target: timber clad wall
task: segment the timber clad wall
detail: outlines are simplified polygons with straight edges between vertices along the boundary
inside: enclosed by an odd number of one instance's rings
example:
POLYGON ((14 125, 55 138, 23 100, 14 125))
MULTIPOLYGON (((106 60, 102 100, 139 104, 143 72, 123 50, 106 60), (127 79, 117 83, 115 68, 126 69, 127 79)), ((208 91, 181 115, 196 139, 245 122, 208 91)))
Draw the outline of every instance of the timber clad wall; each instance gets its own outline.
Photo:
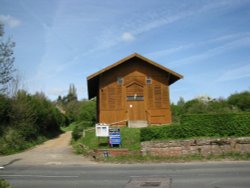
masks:
POLYGON ((151 124, 160 124, 171 123, 171 117, 169 97, 170 73, 144 61, 144 59, 138 58, 138 53, 124 62, 112 68, 98 74, 98 80, 97 85, 98 89, 97 93, 98 109, 98 119, 100 123, 110 123, 119 122, 125 120, 144 120, 151 124))

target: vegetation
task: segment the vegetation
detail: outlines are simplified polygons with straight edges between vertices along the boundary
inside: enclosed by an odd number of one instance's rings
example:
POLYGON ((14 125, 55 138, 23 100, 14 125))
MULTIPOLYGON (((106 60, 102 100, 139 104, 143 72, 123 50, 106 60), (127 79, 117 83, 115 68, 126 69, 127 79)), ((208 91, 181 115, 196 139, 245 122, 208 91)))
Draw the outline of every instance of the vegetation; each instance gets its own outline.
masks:
MULTIPOLYGON (((64 131, 72 131, 73 144, 76 149, 81 148, 81 152, 88 152, 93 149, 100 148, 108 148, 107 138, 103 138, 99 140, 95 137, 95 133, 93 125, 96 123, 96 100, 83 100, 79 101, 77 97, 77 92, 74 84, 70 84, 68 93, 65 97, 59 96, 56 102, 52 103, 43 93, 37 93, 33 95, 14 87, 15 92, 10 96, 10 85, 14 80, 14 63, 13 50, 15 43, 10 40, 4 40, 3 25, 0 24, 0 121, 0 154, 8 154, 23 150, 35 144, 39 143, 60 133, 61 126, 64 131)), ((159 139, 179 139, 204 136, 243 136, 250 135, 250 127, 249 129, 250 120, 249 116, 250 110, 250 91, 246 91, 233 94, 226 99, 212 99, 208 97, 200 97, 186 102, 181 97, 177 104, 171 104, 172 113, 175 124, 170 126, 156 127, 151 127, 143 129, 130 129, 125 127, 121 128, 122 143, 122 147, 134 151, 140 150, 140 141, 159 139)))
POLYGON ((201 114, 187 115, 183 116, 181 120, 181 124, 174 125, 168 126, 170 125, 158 127, 149 127, 141 129, 141 141, 157 140, 172 139, 183 139, 195 137, 215 137, 238 136, 250 136, 250 113, 240 113, 236 114, 201 114))
POLYGON ((187 114, 219 114, 243 112, 249 112, 250 110, 250 91, 242 91, 244 92, 236 93, 231 95, 226 99, 221 98, 217 99, 213 99, 207 96, 204 96, 193 99, 189 101, 185 102, 183 98, 180 98, 177 104, 171 104, 172 118, 174 122, 179 123, 180 121, 181 116, 187 114))
POLYGON ((56 102, 57 106, 64 111, 66 116, 67 116, 69 123, 83 121, 89 126, 93 126, 93 125, 96 121, 96 101, 94 100, 84 100, 78 101, 77 98, 76 89, 74 85, 75 84, 70 84, 68 93, 67 95, 63 97, 59 96, 56 102))
POLYGON ((60 133, 60 126, 65 125, 65 117, 42 93, 36 93, 35 95, 31 95, 24 91, 19 91, 16 96, 11 98, 5 95, 0 95, 0 103, 1 107, 0 114, 0 154, 9 154, 14 153, 18 151, 23 150, 37 143, 39 143, 60 133))
POLYGON ((12 187, 6 180, 2 179, 0 179, 0 188, 12 188, 12 187))
POLYGON ((13 78, 13 73, 15 72, 14 65, 13 48, 15 47, 15 43, 11 41, 11 39, 6 40, 5 42, 4 37, 4 33, 3 26, 0 22, 0 94, 4 94, 7 93, 8 85, 13 78))
MULTIPOLYGON (((85 135, 78 139, 73 141, 73 145, 77 152, 78 153, 85 153, 92 152, 90 151, 98 148, 103 149, 109 148, 108 139, 106 137, 98 139, 95 135, 95 129, 91 128, 92 129, 86 129, 85 131, 85 135), (84 144, 85 148, 80 147, 84 144)), ((121 148, 126 148, 132 151, 140 150, 140 129, 133 129, 126 127, 121 127, 120 129, 121 133, 122 143, 121 148)))
POLYGON ((125 155, 113 157, 103 158, 96 159, 98 160, 107 162, 120 163, 133 163, 137 162, 141 163, 156 162, 180 162, 197 161, 220 160, 236 160, 234 161, 243 160, 250 160, 250 153, 240 153, 234 152, 232 153, 226 153, 219 155, 215 155, 211 154, 207 156, 199 155, 188 155, 176 157, 172 156, 167 157, 165 156, 154 156, 148 155, 144 156, 140 155, 125 155))
POLYGON ((19 90, 15 95, 9 96, 6 94, 1 94, 0 99, 0 155, 11 154, 28 148, 34 145, 42 142, 59 134, 62 128, 66 131, 71 130, 74 139, 77 139, 81 137, 83 130, 93 125, 95 121, 95 107, 96 105, 95 100, 91 101, 84 100, 79 102, 77 99, 75 86, 70 84, 69 94, 64 99, 64 101, 53 103, 49 100, 46 97, 43 93, 37 93, 32 95, 23 90, 19 90), (71 126, 67 127, 70 121, 75 121, 71 126))
MULTIPOLYGON (((250 113, 245 106, 244 109, 237 100, 230 102, 232 96, 236 98, 241 98, 242 93, 232 95, 227 99, 212 99, 208 97, 201 97, 185 102, 183 98, 178 101, 177 105, 172 104, 173 117, 177 122, 173 124, 159 127, 149 127, 141 129, 130 129, 126 127, 121 128, 122 140, 122 148, 127 148, 132 151, 140 151, 140 141, 167 139, 179 139, 203 137, 215 137, 238 136, 250 136, 250 113)), ((94 149, 100 148, 103 149, 109 148, 107 142, 107 138, 102 138, 98 140, 95 136, 95 132, 93 128, 89 129, 90 126, 86 125, 83 120, 81 123, 74 123, 69 126, 74 127, 72 135, 73 135, 73 144, 78 153, 87 153, 94 149)), ((137 157, 144 160, 151 160, 152 158, 147 159, 147 157, 133 155, 123 157, 129 160, 130 157, 137 160, 137 157)), ((95 107, 93 104, 92 108, 88 108, 86 104, 85 109, 88 115, 91 110, 95 111, 95 107)), ((250 92, 243 92, 245 97, 245 103, 250 95, 250 92)), ((91 120, 87 114, 84 118, 85 119, 91 120)), ((115 159, 123 160, 121 156, 115 159)), ((89 100, 88 103, 92 103, 89 100)))

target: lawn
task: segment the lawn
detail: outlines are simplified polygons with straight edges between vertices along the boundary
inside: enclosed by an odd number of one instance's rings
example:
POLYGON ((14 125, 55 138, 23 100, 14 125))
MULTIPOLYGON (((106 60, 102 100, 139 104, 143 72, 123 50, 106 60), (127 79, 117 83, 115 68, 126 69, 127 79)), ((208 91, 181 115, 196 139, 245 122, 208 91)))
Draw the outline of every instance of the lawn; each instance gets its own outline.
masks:
MULTIPOLYGON (((88 150, 101 149, 105 149, 110 148, 108 144, 108 138, 100 138, 98 139, 95 135, 95 129, 91 128, 84 131, 83 135, 86 134, 82 138, 77 141, 74 141, 73 143, 79 154, 79 150, 78 145, 82 144, 88 148, 88 150)), ((133 151, 140 150, 141 146, 140 145, 140 129, 134 129, 126 127, 122 127, 120 128, 121 136, 121 141, 122 143, 120 147, 114 147, 117 148, 125 148, 131 151, 133 151)))

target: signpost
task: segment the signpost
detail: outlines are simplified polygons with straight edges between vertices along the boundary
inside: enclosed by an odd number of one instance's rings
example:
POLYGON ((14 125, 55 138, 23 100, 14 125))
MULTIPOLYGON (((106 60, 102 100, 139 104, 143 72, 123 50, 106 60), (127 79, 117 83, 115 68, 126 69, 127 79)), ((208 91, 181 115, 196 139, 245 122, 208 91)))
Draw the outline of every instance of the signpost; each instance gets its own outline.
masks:
POLYGON ((96 124, 96 136, 99 137, 109 137, 109 126, 106 124, 96 124))
MULTIPOLYGON (((108 124, 99 124, 101 123, 97 124, 96 125, 95 127, 96 137, 98 137, 98 145, 100 145, 100 139, 101 137, 105 137, 108 138, 108 143, 110 147, 114 147, 114 145, 118 145, 120 148, 121 144, 121 139, 120 128, 110 128, 108 124)), ((109 154, 108 150, 104 150, 103 154, 106 159, 109 155, 109 154)))
POLYGON ((118 128, 110 128, 109 131, 109 143, 112 148, 114 145, 119 145, 120 147, 121 143, 121 140, 120 129, 118 128))

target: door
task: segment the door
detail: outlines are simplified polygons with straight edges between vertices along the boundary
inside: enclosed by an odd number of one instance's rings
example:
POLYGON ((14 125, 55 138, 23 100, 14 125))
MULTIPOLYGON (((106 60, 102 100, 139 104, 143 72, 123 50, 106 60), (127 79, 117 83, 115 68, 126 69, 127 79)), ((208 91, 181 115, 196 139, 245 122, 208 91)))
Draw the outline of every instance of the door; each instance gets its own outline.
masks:
POLYGON ((128 100, 127 102, 128 118, 130 120, 146 120, 145 112, 144 101, 128 100))
POLYGON ((134 82, 133 82, 127 86, 126 91, 127 100, 127 104, 128 120, 146 120, 145 110, 144 99, 144 89, 142 85, 138 83, 134 82))

